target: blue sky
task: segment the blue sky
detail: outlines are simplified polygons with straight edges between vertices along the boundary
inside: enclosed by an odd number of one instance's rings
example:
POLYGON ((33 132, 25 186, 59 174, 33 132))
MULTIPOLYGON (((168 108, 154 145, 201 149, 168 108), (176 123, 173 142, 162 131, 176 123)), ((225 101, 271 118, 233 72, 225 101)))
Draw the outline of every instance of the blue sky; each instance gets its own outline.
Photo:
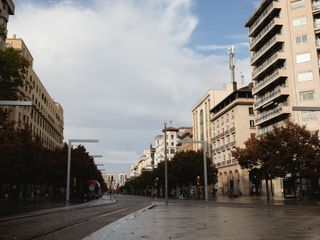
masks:
POLYGON ((85 146, 92 155, 104 155, 95 162, 105 164, 106 171, 116 174, 123 171, 129 173, 131 165, 154 140, 154 136, 160 134, 164 120, 172 120, 175 126, 191 126, 191 108, 209 88, 222 88, 229 80, 227 49, 231 44, 236 44, 236 78, 239 79, 242 71, 248 83, 250 74, 247 30, 244 25, 254 8, 257 1, 253 0, 122 0, 98 0, 84 1, 68 0, 64 1, 24 0, 15 0, 16 14, 10 18, 8 27, 9 35, 15 34, 19 37, 23 38, 34 58, 34 69, 52 97, 61 103, 65 112, 65 141, 71 138, 99 138, 101 143, 85 146))

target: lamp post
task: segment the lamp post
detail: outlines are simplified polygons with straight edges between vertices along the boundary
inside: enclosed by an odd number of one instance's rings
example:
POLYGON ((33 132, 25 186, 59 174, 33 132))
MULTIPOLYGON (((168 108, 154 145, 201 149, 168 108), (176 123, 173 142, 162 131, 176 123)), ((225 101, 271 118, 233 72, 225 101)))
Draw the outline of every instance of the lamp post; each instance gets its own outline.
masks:
POLYGON ((202 144, 203 148, 203 153, 204 171, 204 185, 205 197, 205 201, 208 201, 208 188, 207 165, 207 161, 206 154, 207 150, 206 141, 202 141, 198 140, 200 141, 182 141, 177 144, 177 145, 184 144, 202 144))
POLYGON ((168 171, 167 154, 167 132, 166 134, 167 130, 167 124, 168 123, 164 122, 164 140, 165 148, 164 152, 165 151, 164 155, 165 159, 165 205, 168 205, 168 171))
POLYGON ((71 153, 72 143, 98 143, 99 141, 100 140, 92 139, 69 139, 68 142, 68 156, 67 169, 67 173, 66 194, 66 201, 69 202, 70 194, 70 178, 71 160, 71 153))

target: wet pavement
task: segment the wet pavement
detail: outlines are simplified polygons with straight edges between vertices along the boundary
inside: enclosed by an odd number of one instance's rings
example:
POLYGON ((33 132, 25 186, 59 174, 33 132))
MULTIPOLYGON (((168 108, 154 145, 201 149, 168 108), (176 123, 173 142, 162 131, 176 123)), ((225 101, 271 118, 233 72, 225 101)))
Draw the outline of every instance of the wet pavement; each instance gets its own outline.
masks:
MULTIPOLYGON (((308 240, 320 239, 320 207, 316 205, 311 205, 305 206, 301 204, 296 205, 266 204, 245 203, 245 198, 234 203, 222 202, 211 202, 207 203, 200 201, 173 201, 169 202, 169 206, 165 206, 162 202, 154 202, 152 206, 136 212, 108 225, 85 238, 85 240, 128 240, 149 239, 160 240, 165 239, 204 240, 208 239, 213 240, 260 240, 289 239, 308 240)), ((235 201, 233 198, 229 201, 235 201)))
POLYGON ((0 201, 0 219, 23 214, 28 214, 45 212, 52 211, 65 210, 73 208, 85 207, 111 203, 115 201, 114 199, 110 199, 108 195, 103 195, 101 199, 96 200, 87 202, 81 201, 72 201, 69 203, 65 203, 67 202, 63 200, 57 201, 36 201, 30 202, 16 201, 6 201, 4 200, 0 201))

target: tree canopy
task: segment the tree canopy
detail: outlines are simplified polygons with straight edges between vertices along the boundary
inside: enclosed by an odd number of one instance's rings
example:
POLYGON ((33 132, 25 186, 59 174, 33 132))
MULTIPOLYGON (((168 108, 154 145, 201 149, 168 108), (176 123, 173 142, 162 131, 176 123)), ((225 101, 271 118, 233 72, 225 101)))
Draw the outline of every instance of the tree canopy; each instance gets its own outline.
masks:
POLYGON ((27 70, 30 64, 26 58, 22 56, 22 52, 13 48, 7 48, 3 51, 0 51, 0 100, 17 100, 19 96, 18 91, 19 87, 22 87, 24 80, 26 76, 27 70))
POLYGON ((257 138, 251 138, 246 141, 244 149, 237 147, 232 153, 233 157, 238 161, 241 167, 251 170, 254 169, 256 175, 267 180, 279 177, 291 176, 292 178, 305 177, 320 176, 320 145, 318 132, 311 132, 306 129, 306 126, 301 126, 289 121, 280 127, 274 127, 274 130, 267 133, 257 138))

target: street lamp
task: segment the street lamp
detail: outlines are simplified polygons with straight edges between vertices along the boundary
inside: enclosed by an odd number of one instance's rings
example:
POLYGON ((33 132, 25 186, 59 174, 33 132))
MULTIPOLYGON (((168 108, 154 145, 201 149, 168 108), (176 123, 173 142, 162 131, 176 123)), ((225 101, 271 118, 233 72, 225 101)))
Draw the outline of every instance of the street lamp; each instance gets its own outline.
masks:
POLYGON ((165 159, 165 205, 168 205, 168 171, 167 154, 167 132, 166 134, 167 130, 167 124, 168 123, 164 122, 164 140, 165 148, 164 152, 165 151, 164 155, 165 159))
POLYGON ((68 154, 67 171, 67 182, 66 197, 66 201, 69 202, 70 192, 70 178, 71 160, 71 153, 72 143, 98 143, 99 141, 100 140, 92 139, 69 139, 68 142, 68 154))
POLYGON ((202 141, 198 140, 200 141, 181 141, 176 145, 187 144, 202 144, 203 148, 203 153, 204 171, 204 185, 205 197, 205 201, 208 201, 208 188, 207 171, 207 164, 206 151, 207 153, 206 147, 207 149, 206 141, 202 141))

